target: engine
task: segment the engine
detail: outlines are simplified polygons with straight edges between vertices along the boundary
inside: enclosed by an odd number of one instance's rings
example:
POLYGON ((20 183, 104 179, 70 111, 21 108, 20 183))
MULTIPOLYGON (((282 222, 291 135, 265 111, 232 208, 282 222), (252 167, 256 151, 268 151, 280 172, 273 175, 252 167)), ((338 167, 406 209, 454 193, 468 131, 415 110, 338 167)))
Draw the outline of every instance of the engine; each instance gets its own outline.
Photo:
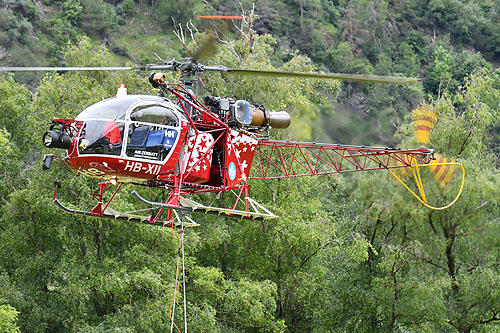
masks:
POLYGON ((204 100, 205 105, 210 108, 211 111, 219 115, 220 119, 222 119, 231 126, 237 127, 254 128, 260 129, 262 128, 285 129, 289 127, 290 123, 290 116, 287 111, 270 112, 265 110, 264 106, 255 104, 242 100, 234 100, 229 98, 225 98, 212 96, 207 96, 204 100))

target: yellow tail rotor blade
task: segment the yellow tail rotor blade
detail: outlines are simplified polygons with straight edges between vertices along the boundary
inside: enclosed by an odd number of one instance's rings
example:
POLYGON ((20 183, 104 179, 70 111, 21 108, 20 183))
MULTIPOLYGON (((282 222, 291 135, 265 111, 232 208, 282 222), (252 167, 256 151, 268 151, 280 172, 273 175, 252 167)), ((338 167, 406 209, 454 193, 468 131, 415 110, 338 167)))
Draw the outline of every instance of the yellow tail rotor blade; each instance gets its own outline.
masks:
POLYGON ((447 189, 453 180, 455 175, 457 171, 457 166, 452 164, 446 164, 449 163, 454 163, 454 161, 443 156, 438 154, 435 154, 436 159, 429 162, 429 168, 433 176, 441 189, 443 190, 447 189))
POLYGON ((431 133, 438 118, 438 111, 432 107, 427 105, 419 105, 412 111, 413 117, 413 123, 415 127, 415 136, 419 142, 425 144, 429 142, 431 133))

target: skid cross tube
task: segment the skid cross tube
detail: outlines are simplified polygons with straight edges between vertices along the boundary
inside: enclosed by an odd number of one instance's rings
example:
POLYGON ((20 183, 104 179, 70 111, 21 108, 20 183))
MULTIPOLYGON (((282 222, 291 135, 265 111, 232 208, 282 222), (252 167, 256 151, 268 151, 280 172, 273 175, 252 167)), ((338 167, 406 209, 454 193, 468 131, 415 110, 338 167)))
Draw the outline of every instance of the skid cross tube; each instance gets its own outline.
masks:
POLYGON ((140 201, 148 205, 150 205, 156 207, 161 207, 166 209, 170 209, 177 210, 182 212, 189 213, 193 211, 193 209, 188 207, 177 206, 166 204, 168 203, 156 202, 150 201, 144 198, 134 190, 131 193, 140 201))

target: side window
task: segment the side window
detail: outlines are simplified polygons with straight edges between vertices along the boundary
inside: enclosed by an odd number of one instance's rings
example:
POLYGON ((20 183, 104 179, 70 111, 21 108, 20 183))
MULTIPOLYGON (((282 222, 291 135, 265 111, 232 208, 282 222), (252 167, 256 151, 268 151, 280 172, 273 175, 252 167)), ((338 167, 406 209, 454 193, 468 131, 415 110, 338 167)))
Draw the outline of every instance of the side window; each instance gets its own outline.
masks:
POLYGON ((126 155, 129 157, 144 159, 157 161, 161 161, 166 158, 173 147, 178 135, 178 129, 170 128, 164 128, 145 124, 131 123, 131 124, 127 141, 126 155))
POLYGON ((127 138, 126 155, 132 158, 136 158, 154 161, 162 161, 168 156, 176 141, 179 131, 179 119, 177 115, 168 108, 158 105, 147 105, 145 106, 140 106, 133 110, 130 115, 131 122, 128 129, 127 138))
POLYGON ((107 120, 89 120, 84 124, 79 141, 79 150, 80 154, 96 154, 115 155, 119 155, 121 151, 123 134, 125 126, 125 122, 121 121, 107 120))

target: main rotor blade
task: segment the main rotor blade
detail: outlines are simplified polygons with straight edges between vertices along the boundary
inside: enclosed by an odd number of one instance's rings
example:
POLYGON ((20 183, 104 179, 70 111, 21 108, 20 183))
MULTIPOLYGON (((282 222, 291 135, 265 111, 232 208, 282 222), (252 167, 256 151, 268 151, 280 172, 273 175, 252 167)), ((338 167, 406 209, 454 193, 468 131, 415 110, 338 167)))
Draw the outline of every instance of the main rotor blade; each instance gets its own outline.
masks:
MULTIPOLYGON (((333 73, 319 73, 291 72, 272 70, 257 70, 251 69, 229 68, 222 66, 206 66, 200 65, 199 69, 202 71, 215 71, 238 75, 270 76, 274 77, 309 78, 316 79, 334 79, 346 81, 383 83, 394 84, 404 84, 422 81, 422 78, 412 78, 355 74, 333 73)), ((179 67, 168 63, 163 65, 150 65, 134 67, 0 67, 0 72, 16 72, 39 71, 109 71, 132 70, 177 70, 179 67)), ((202 44, 192 61, 195 63, 201 58, 209 57, 214 51, 216 47, 215 36, 202 44)))
POLYGON ((138 70, 145 69, 145 67, 0 67, 0 72, 15 72, 38 71, 109 71, 130 70, 138 70))
POLYGON ((197 18, 208 19, 230 19, 243 20, 247 18, 248 17, 240 16, 197 16, 197 18))
POLYGON ((422 81, 422 78, 412 78, 398 77, 384 76, 368 75, 354 74, 332 73, 315 73, 295 72, 291 72, 271 70, 258 70, 248 69, 228 68, 225 70, 221 70, 224 72, 241 75, 269 76, 278 77, 306 78, 321 79, 334 79, 346 81, 365 82, 370 82, 394 84, 404 84, 422 81))
POLYGON ((199 46, 195 51, 192 57, 192 62, 195 63, 205 60, 209 58, 217 53, 217 47, 216 38, 213 34, 209 34, 204 37, 199 46))

